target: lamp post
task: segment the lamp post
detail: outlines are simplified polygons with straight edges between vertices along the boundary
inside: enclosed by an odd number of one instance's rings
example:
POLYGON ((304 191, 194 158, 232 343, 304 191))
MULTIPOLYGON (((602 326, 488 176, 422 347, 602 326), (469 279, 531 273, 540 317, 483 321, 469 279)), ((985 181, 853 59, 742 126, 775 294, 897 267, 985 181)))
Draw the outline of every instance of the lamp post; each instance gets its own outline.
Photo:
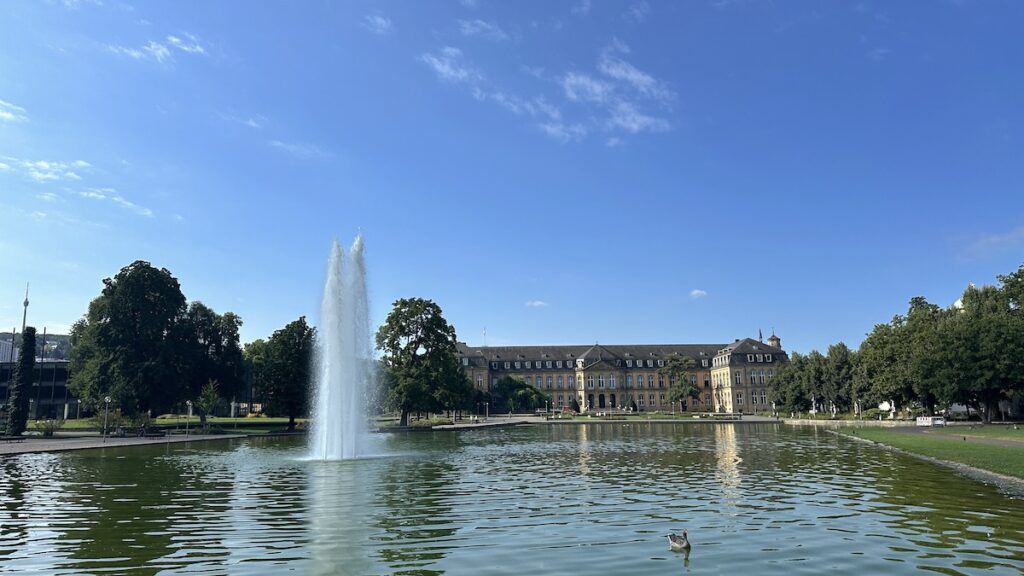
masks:
POLYGON ((186 436, 190 435, 189 434, 189 421, 191 416, 192 410, 192 401, 187 399, 186 403, 187 407, 186 426, 186 436))
POLYGON ((77 403, 76 410, 76 420, 80 419, 80 415, 81 399, 79 398, 76 403, 77 403))
POLYGON ((105 406, 104 417, 103 438, 103 442, 105 442, 107 437, 108 429, 108 420, 109 404, 111 400, 110 396, 105 396, 104 399, 105 406))
POLYGON ((485 402, 485 421, 489 419, 489 402, 485 402))

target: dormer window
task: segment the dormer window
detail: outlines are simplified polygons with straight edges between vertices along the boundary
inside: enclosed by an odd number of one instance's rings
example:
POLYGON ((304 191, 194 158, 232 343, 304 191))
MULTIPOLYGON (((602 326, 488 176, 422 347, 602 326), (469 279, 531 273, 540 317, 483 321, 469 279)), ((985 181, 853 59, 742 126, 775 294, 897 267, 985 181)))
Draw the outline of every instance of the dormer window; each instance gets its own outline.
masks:
POLYGON ((748 354, 747 357, 747 361, 752 363, 753 361, 754 363, 754 355, 752 354, 748 354))
POLYGON ((498 362, 491 362, 491 369, 497 370, 498 368, 498 362))
POLYGON ((763 362, 763 354, 758 354, 756 355, 757 359, 757 362, 763 362))
POLYGON ((768 362, 772 362, 772 354, 766 354, 765 357, 765 361, 768 362))
POLYGON ((647 362, 647 367, 653 367, 653 361, 652 359, 648 359, 647 362))
POLYGON ((561 368, 563 367, 563 363, 561 360, 557 360, 559 361, 556 361, 556 366, 557 368, 561 368))
POLYGON ((462 360, 462 365, 465 366, 469 366, 469 358, 467 357, 463 357, 462 360))
POLYGON ((546 368, 550 369, 552 366, 552 361, 548 360, 547 360, 545 364, 546 364, 546 368))
POLYGON ((510 369, 510 362, 506 361, 505 363, 504 361, 504 368, 507 369, 505 370, 510 369))
POLYGON ((627 359, 626 362, 626 366, 628 367, 632 367, 633 363, 634 362, 630 359, 627 359))
POLYGON ((664 365, 664 361, 660 359, 657 362, 657 363, 659 367, 663 367, 664 365))
POLYGON ((577 359, 576 362, 576 366, 580 368, 582 368, 584 365, 584 360, 582 359, 577 359))
POLYGON ((515 367, 517 370, 522 368, 521 367, 522 363, 520 361, 516 361, 515 363, 515 367))

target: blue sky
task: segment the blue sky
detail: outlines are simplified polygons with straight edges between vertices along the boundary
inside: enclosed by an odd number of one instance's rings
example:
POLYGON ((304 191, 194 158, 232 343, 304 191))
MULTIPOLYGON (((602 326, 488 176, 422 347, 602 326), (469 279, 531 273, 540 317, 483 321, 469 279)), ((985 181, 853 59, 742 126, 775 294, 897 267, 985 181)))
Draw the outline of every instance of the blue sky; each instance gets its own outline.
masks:
POLYGON ((858 2, 653 1, 597 2, 131 2, 82 1, 3 2, 0 20, 0 327, 19 326, 24 285, 31 281, 30 324, 61 332, 82 315, 106 278, 138 258, 172 270, 188 298, 243 316, 243 340, 263 337, 302 314, 315 320, 331 240, 365 232, 373 322, 380 323, 396 298, 418 296, 436 300, 465 342, 492 344, 725 342, 775 329, 787 349, 805 351, 842 340, 856 346, 873 325, 901 312, 915 294, 947 306, 970 281, 986 283, 1024 263, 1024 41, 1024 4, 1010 1, 858 2))

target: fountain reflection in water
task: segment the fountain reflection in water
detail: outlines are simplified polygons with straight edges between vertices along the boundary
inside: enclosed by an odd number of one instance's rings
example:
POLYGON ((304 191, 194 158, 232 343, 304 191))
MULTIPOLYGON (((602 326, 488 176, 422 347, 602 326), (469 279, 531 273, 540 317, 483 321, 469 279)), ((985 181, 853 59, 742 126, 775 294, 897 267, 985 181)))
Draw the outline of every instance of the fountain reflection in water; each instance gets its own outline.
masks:
POLYGON ((363 250, 363 239, 361 234, 356 237, 347 257, 336 240, 331 251, 317 332, 316 375, 316 387, 312 413, 313 425, 310 437, 310 456, 315 459, 327 460, 350 459, 365 455, 366 430, 365 399, 369 380, 372 376, 370 336, 367 307, 366 277, 363 250))

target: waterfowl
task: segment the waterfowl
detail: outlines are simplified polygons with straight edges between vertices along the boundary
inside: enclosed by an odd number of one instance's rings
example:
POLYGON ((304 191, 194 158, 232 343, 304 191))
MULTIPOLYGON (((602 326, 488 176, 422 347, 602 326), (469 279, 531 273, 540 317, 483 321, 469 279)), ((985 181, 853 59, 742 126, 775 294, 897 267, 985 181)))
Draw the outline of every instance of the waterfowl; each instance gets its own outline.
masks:
POLYGON ((685 528, 681 536, 671 533, 667 535, 671 549, 676 551, 683 550, 690 550, 691 546, 690 542, 688 540, 688 534, 685 528))

